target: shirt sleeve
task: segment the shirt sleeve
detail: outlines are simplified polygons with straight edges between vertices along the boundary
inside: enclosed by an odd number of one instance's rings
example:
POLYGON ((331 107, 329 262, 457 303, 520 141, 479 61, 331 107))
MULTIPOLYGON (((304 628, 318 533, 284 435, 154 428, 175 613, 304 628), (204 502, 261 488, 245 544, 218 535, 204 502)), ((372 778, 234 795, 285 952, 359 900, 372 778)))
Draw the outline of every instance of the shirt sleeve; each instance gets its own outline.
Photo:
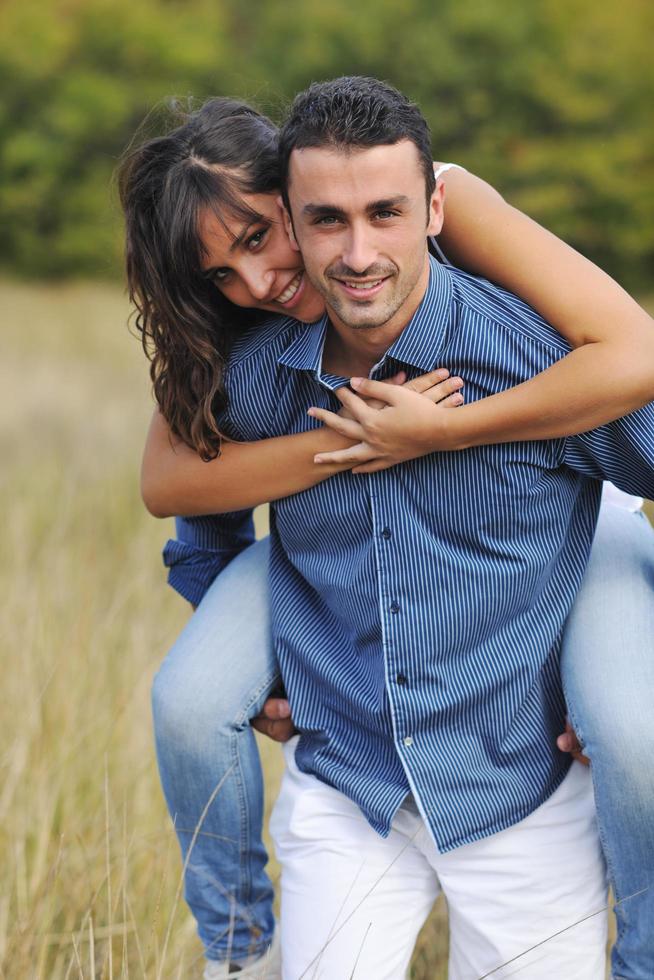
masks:
POLYGON ((609 480, 626 493, 654 499, 654 403, 650 403, 640 410, 604 426, 567 439, 564 450, 564 462, 573 469, 586 475, 602 480, 609 480))
POLYGON ((199 604, 205 593, 216 577, 236 555, 252 543, 255 539, 253 513, 250 509, 221 515, 187 518, 176 518, 176 539, 168 540, 163 551, 163 563, 168 569, 168 583, 182 596, 195 606, 199 604))

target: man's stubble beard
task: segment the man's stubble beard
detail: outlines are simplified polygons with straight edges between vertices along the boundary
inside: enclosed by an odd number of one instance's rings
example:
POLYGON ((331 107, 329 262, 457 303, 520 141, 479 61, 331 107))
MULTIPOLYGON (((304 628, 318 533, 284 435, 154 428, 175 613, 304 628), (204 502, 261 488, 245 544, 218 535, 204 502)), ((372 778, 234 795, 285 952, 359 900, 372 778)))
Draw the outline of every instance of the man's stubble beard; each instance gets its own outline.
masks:
POLYGON ((363 273, 357 274, 338 263, 326 270, 320 282, 314 281, 314 285, 324 297, 328 312, 333 312, 345 327, 354 330, 374 330, 382 327, 390 321, 399 311, 414 287, 415 283, 408 287, 405 295, 398 298, 396 293, 389 297, 383 308, 374 310, 375 299, 370 301, 370 316, 367 320, 365 316, 366 303, 364 299, 359 306, 354 306, 354 301, 348 302, 345 298, 338 295, 338 285, 332 291, 325 285, 334 279, 350 280, 384 278, 396 285, 400 271, 393 263, 386 266, 372 266, 363 273), (351 319, 351 313, 356 312, 362 314, 362 318, 351 319))
MULTIPOLYGON (((370 311, 370 320, 362 319, 352 320, 349 315, 354 311, 338 297, 334 298, 330 295, 325 300, 328 312, 333 312, 346 327, 353 330, 370 330, 383 327, 395 315, 402 304, 387 306, 385 310, 370 311)), ((359 307, 359 313, 364 314, 365 306, 359 307)))

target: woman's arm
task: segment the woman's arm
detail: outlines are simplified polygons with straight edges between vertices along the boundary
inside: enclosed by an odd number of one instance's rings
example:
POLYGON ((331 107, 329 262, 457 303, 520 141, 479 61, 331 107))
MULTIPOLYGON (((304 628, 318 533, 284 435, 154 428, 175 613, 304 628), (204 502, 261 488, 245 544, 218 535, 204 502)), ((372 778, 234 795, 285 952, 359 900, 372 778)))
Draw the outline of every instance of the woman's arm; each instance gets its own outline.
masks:
MULTIPOLYGON (((210 515, 248 508, 305 490, 332 475, 351 467, 353 462, 317 464, 313 458, 318 454, 351 447, 356 442, 327 428, 314 429, 300 434, 271 438, 249 443, 224 441, 220 457, 207 462, 171 432, 163 416, 155 410, 149 429, 142 462, 141 481, 142 496, 148 510, 156 517, 210 515)), ((438 369, 405 383, 403 387, 428 404, 440 403, 442 411, 449 412, 461 399, 456 393, 461 384, 458 378, 450 378, 448 370, 438 369)), ((382 391, 400 386, 406 375, 402 372, 380 385, 382 391)), ((370 401, 369 406, 384 404, 370 401)), ((366 459, 373 457, 369 450, 366 459)))
POLYGON ((502 442, 563 437, 590 430, 632 412, 654 399, 654 321, 616 282, 588 260, 505 201, 489 184, 464 170, 454 167, 439 178, 446 183, 445 222, 438 241, 449 260, 463 269, 493 281, 525 300, 559 331, 574 349, 546 371, 517 386, 448 413, 423 402, 409 392, 382 393, 373 382, 364 381, 356 388, 365 397, 383 397, 389 408, 380 415, 369 413, 344 391, 343 399, 358 425, 317 409, 312 415, 358 443, 350 448, 318 457, 322 463, 349 462, 361 472, 370 472, 431 451, 464 449, 472 446, 502 442))
POLYGON ((183 516, 222 513, 253 506, 303 490, 346 468, 348 464, 328 464, 324 467, 314 463, 314 456, 317 452, 343 449, 353 443, 324 427, 297 435, 273 438, 251 443, 223 442, 221 456, 207 462, 171 432, 163 416, 156 410, 152 419, 146 441, 141 470, 141 493, 147 509, 156 517, 183 516))
MULTIPOLYGON (((450 260, 474 273, 489 278, 525 299, 566 338, 575 350, 542 374, 512 389, 452 411, 440 405, 422 403, 420 442, 414 446, 407 433, 417 420, 415 396, 406 395, 403 415, 387 410, 376 421, 374 448, 366 430, 348 429, 349 437, 323 430, 247 444, 225 443, 222 457, 206 464, 189 448, 171 438, 164 420, 155 415, 144 453, 141 490, 147 507, 155 515, 218 513, 273 500, 307 488, 341 470, 380 459, 376 469, 425 452, 514 440, 556 438, 587 430, 629 413, 654 398, 654 330, 651 318, 605 273, 509 204, 487 183, 461 169, 452 169, 442 178, 447 184, 446 221, 439 240, 450 260), (384 428, 394 429, 384 445, 384 428), (425 432, 430 444, 424 448, 425 432)), ((315 414, 331 425, 328 415, 315 414)))
POLYGON ((462 268, 493 281, 524 299, 565 337, 574 350, 551 368, 520 386, 448 414, 445 421, 450 426, 454 448, 500 441, 553 438, 582 432, 629 413, 654 399, 654 321, 616 282, 588 260, 512 206, 485 182, 460 168, 446 171, 446 216, 439 242, 449 260, 462 268))

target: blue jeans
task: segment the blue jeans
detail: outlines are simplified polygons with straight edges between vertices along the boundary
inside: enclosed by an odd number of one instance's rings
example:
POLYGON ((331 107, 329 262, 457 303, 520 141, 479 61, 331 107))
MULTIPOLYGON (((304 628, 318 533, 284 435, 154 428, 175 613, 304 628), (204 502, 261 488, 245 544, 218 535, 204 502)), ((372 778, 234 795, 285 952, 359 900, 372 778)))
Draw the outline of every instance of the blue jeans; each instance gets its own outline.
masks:
POLYGON ((654 532, 642 512, 631 513, 613 504, 603 505, 584 582, 565 627, 561 667, 570 720, 591 761, 599 829, 616 903, 617 939, 612 952, 612 976, 617 980, 643 980, 654 976, 654 672, 654 532))
MULTIPOLYGON (((268 543, 262 540, 243 553, 218 577, 164 662, 153 684, 153 706, 157 751, 163 787, 185 860, 185 895, 210 958, 235 958, 264 948, 272 934, 272 889, 264 870, 266 855, 261 842, 262 782, 257 750, 247 722, 258 710, 277 677, 270 647, 268 612, 268 543)), ((592 769, 602 837, 616 898, 620 933, 613 953, 614 977, 635 980, 654 975, 654 888, 635 895, 654 879, 654 728, 650 698, 654 687, 654 533, 643 516, 607 504, 603 505, 588 570, 565 630, 561 667, 572 721, 593 761, 592 769)))
POLYGON ((258 751, 249 720, 256 715, 279 676, 271 651, 268 593, 268 538, 251 546, 232 561, 212 585, 164 661, 153 682, 152 699, 156 747, 162 785, 184 858, 185 898, 196 919, 207 958, 236 960, 265 950, 273 936, 273 889, 265 870, 267 855, 262 841, 263 783, 258 751))

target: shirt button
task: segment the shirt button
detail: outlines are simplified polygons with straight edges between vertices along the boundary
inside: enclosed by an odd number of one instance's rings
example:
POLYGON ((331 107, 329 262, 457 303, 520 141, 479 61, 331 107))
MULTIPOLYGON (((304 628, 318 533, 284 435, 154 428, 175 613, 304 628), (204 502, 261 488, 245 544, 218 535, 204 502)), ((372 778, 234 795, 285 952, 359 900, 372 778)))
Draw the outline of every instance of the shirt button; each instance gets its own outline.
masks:
POLYGON ((408 736, 403 739, 403 743, 405 747, 411 747, 413 744, 413 740, 411 736, 408 736))
POLYGON ((388 527, 384 527, 381 532, 382 537, 387 540, 391 538, 392 536, 392 532, 390 528, 388 527))
POLYGON ((389 609, 392 614, 395 614, 399 613, 400 609, 399 603, 395 600, 391 603, 389 609))
POLYGON ((404 674, 400 673, 398 673, 396 677, 396 681, 398 685, 404 686, 408 683, 408 679, 407 678, 404 674))

